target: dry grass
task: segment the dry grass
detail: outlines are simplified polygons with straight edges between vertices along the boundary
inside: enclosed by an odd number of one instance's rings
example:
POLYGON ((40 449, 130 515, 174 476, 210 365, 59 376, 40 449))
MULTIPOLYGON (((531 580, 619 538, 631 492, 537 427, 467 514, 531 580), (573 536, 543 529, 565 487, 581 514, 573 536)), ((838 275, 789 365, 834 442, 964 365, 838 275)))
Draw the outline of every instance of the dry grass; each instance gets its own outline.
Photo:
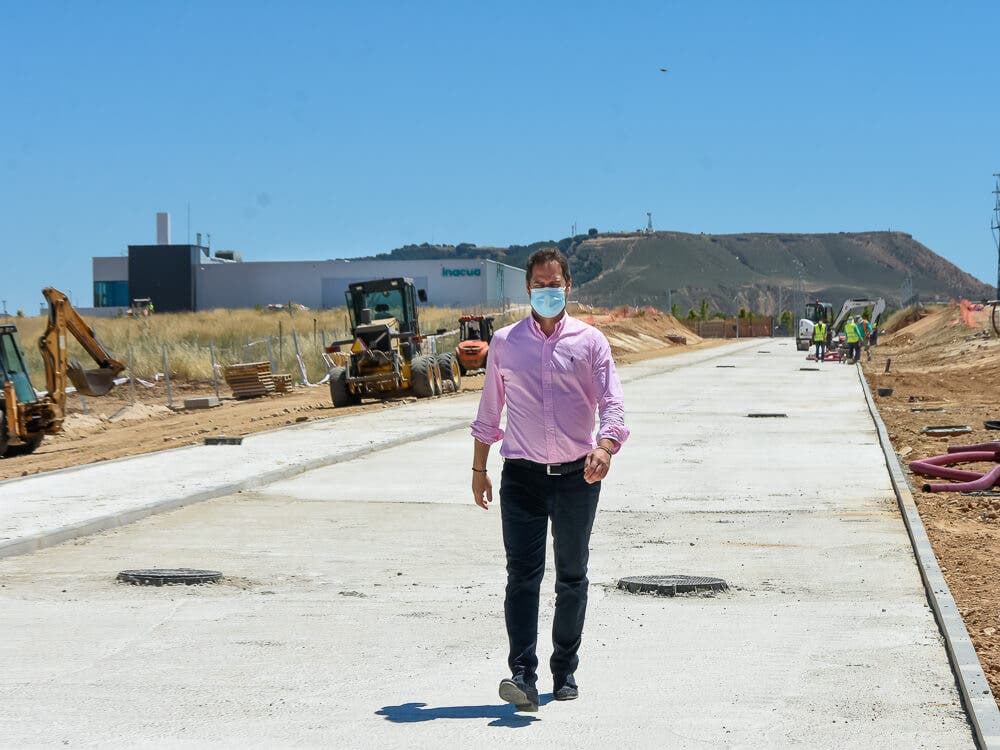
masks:
MULTIPOLYGON (((131 354, 135 375, 149 381, 164 371, 163 352, 165 347, 172 379, 205 383, 211 380, 210 344, 214 344, 217 363, 223 365, 241 362, 273 361, 276 371, 292 373, 296 382, 300 379, 293 334, 297 338, 309 380, 315 382, 327 372, 321 355, 323 343, 350 337, 346 306, 332 310, 281 312, 248 309, 234 310, 221 309, 194 313, 155 314, 145 318, 87 318, 88 322, 106 348, 127 366, 131 354)), ((44 387, 43 363, 36 343, 43 332, 47 318, 41 317, 11 319, 17 324, 32 380, 36 387, 44 387)), ((458 327, 458 318, 465 310, 427 307, 420 310, 421 329, 427 334, 443 328, 449 331, 458 327)), ((88 367, 90 359, 74 339, 70 341, 70 353, 88 367)), ((444 337, 438 340, 438 351, 454 348, 457 337, 444 337)), ((494 312, 500 325, 502 316, 494 312)))

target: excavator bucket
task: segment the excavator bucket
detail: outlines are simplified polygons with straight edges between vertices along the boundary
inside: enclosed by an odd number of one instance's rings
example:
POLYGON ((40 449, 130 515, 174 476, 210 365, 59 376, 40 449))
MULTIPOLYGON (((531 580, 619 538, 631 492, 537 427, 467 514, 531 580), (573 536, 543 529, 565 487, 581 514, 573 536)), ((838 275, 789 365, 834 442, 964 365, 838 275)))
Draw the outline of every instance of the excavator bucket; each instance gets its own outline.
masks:
POLYGON ((73 360, 67 366, 67 375, 79 394, 98 397, 105 395, 113 389, 116 372, 109 368, 99 368, 85 371, 77 361, 73 360))

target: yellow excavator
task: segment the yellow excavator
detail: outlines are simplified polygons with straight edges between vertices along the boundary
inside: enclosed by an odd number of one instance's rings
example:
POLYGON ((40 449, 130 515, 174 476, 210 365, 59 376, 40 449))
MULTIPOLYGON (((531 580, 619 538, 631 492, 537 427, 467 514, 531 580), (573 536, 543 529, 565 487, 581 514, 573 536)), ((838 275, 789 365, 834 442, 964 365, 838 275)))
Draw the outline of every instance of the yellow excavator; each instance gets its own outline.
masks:
POLYGON ((94 396, 105 396, 114 386, 114 378, 126 368, 110 354, 98 340, 93 331, 73 308, 65 294, 51 287, 43 289, 42 293, 48 303, 49 317, 46 329, 39 341, 45 372, 47 393, 38 394, 31 383, 15 325, 0 325, 0 377, 3 387, 0 397, 0 457, 30 453, 38 447, 46 434, 57 434, 62 428, 66 405, 67 381, 71 382, 80 394, 94 396), (76 360, 70 360, 67 351, 67 332, 77 340, 98 365, 98 369, 84 370, 76 360))

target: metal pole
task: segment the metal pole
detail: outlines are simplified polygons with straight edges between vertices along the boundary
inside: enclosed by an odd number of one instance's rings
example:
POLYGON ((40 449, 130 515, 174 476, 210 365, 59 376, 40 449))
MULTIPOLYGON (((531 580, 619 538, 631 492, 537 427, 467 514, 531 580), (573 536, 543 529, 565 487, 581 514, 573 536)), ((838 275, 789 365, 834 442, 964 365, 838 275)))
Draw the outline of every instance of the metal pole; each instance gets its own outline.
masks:
POLYGON ((266 341, 268 357, 269 362, 271 367, 272 373, 276 372, 275 362, 274 361, 272 345, 271 340, 271 336, 267 336, 266 341))
POLYGON ((292 335, 297 362, 299 366, 303 386, 309 384, 304 360, 301 353, 296 331, 293 327, 292 335))
POLYGON ((88 414, 87 403, 86 404, 86 399, 82 394, 80 395, 81 401, 83 414, 86 415, 88 414))
POLYGON ((278 361, 283 367, 283 328, 282 321, 279 320, 279 331, 278 338, 279 336, 278 346, 279 350, 278 361))
POLYGON ((210 341, 210 352, 212 368, 212 374, 213 382, 216 398, 219 399, 219 387, 216 368, 216 362, 214 346, 214 341, 210 341))
POLYGON ((135 377, 133 359, 133 350, 130 345, 128 357, 129 362, 130 384, 131 403, 135 404, 135 377))
POLYGON ((168 399, 168 407, 172 409, 173 408, 172 395, 172 389, 171 385, 167 352, 165 344, 162 347, 162 352, 165 380, 166 380, 168 399))

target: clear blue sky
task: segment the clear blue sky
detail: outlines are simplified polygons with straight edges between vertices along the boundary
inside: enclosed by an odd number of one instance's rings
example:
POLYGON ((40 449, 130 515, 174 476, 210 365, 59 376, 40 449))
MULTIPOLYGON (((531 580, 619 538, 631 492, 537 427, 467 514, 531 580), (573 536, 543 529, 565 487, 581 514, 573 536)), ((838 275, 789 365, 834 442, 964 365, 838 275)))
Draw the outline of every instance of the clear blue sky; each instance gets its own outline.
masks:
POLYGON ((91 256, 121 254, 128 244, 154 243, 156 211, 171 212, 174 243, 187 241, 187 204, 192 232, 211 232, 213 249, 239 249, 248 260, 350 257, 423 241, 510 244, 567 236, 574 221, 580 229, 635 229, 652 210, 656 228, 695 232, 904 230, 979 279, 996 282, 996 254, 990 234, 992 173, 1000 171, 1000 102, 996 94, 1000 2, 843 2, 418 3, 250 2, 0 2, 0 233, 4 262, 0 294, 10 308, 36 314, 44 284, 71 290, 75 304, 91 304, 91 256))

